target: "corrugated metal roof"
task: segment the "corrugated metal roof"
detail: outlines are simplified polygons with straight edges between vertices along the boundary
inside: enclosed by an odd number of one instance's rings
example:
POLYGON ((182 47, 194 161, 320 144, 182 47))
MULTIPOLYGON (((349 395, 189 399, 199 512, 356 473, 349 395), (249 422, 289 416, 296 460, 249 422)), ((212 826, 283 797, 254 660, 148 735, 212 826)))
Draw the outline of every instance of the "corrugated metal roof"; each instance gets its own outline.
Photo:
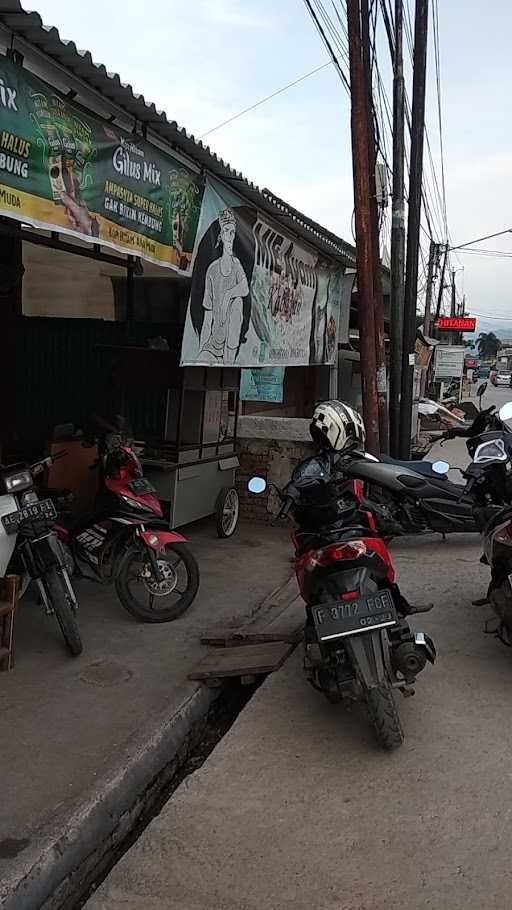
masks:
POLYGON ((355 265, 355 248, 338 237, 280 199, 267 189, 261 190, 201 142, 161 111, 139 94, 134 93, 132 86, 121 82, 118 74, 108 72, 105 66, 94 62, 89 51, 78 49, 73 41, 62 40, 56 27, 45 26, 38 12, 24 10, 19 0, 0 0, 0 21, 14 36, 18 36, 64 68, 136 120, 140 124, 146 126, 173 148, 187 155, 205 170, 223 180, 284 226, 310 243, 326 255, 350 267, 355 265))

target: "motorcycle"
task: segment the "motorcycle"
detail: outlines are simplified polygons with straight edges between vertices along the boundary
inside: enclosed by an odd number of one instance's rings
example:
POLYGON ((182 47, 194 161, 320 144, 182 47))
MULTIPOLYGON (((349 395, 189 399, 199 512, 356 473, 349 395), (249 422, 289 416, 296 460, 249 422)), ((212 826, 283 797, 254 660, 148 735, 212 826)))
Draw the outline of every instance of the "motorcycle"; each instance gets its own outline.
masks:
POLYGON ((498 636, 508 645, 512 644, 512 435, 504 424, 512 419, 512 401, 501 407, 498 415, 501 426, 468 439, 468 449, 472 457, 472 462, 464 473, 466 480, 466 491, 473 496, 475 517, 482 536, 483 548, 482 562, 490 566, 491 578, 486 597, 475 604, 490 603, 499 620, 498 636))
POLYGON ((42 604, 47 614, 56 616, 68 650, 74 657, 82 653, 82 644, 76 617, 78 602, 70 580, 69 567, 64 550, 51 525, 58 515, 51 499, 40 499, 35 484, 37 476, 44 472, 62 453, 57 453, 31 465, 20 463, 0 468, 0 570, 0 575, 14 574, 22 576, 21 595, 23 595, 32 581, 37 584, 42 604))
MULTIPOLYGON (((434 532, 445 534, 458 532, 467 533, 477 533, 479 529, 473 511, 474 500, 462 484, 451 482, 445 474, 439 473, 430 461, 399 460, 385 455, 375 456, 350 447, 338 456, 337 469, 344 478, 358 479, 364 483, 366 501, 373 514, 379 531, 385 538, 434 532)), ((479 412, 473 421, 448 429, 438 439, 442 442, 459 437, 464 438, 476 437, 487 429, 500 425, 494 413, 495 405, 479 412)))
POLYGON ((147 622, 163 622, 175 620, 186 611, 195 599, 199 586, 199 571, 197 563, 182 535, 170 530, 163 516, 161 504, 154 494, 154 488, 143 475, 143 469, 130 441, 121 434, 107 434, 101 445, 99 461, 100 481, 93 514, 81 516, 62 516, 53 527, 69 554, 78 574, 105 583, 114 582, 117 595, 124 608, 137 619, 147 622))
MULTIPOLYGON (((434 644, 427 634, 410 630, 406 615, 416 612, 423 612, 432 607, 414 608, 403 597, 396 582, 390 555, 384 542, 377 533, 371 513, 365 512, 361 499, 360 485, 352 483, 340 490, 333 473, 330 455, 324 453, 307 459, 295 468, 289 483, 281 490, 273 485, 281 501, 279 519, 292 515, 297 525, 292 534, 295 557, 295 569, 300 591, 306 605, 306 619, 304 637, 304 667, 308 681, 332 702, 365 702, 379 745, 388 751, 402 745, 404 735, 392 689, 398 689, 405 695, 413 695, 415 678, 428 662, 434 663, 436 655, 434 644)), ((267 481, 255 476, 249 482, 249 490, 256 494, 265 491, 267 481)))

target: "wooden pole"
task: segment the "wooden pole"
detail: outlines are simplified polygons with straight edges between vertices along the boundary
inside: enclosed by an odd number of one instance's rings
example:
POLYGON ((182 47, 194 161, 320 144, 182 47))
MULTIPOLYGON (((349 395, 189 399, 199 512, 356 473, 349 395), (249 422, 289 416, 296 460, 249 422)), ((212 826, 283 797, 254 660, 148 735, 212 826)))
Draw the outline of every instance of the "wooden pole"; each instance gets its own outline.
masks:
POLYGON ((350 70, 351 98, 351 121, 357 272, 359 333, 363 406, 367 447, 370 452, 378 453, 380 447, 376 371, 376 353, 374 307, 371 216, 370 211, 369 150, 364 71, 362 51, 360 0, 347 0, 347 16, 350 70))

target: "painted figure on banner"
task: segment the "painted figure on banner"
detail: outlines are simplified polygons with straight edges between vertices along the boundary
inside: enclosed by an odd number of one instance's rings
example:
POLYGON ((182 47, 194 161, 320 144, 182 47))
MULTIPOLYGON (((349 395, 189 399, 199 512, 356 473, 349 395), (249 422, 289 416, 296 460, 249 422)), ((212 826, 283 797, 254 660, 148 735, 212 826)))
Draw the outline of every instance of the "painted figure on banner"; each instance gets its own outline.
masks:
POLYGON ((234 363, 240 343, 240 339, 243 320, 243 299, 249 295, 249 283, 241 263, 233 250, 237 226, 233 209, 227 208, 218 216, 219 230, 217 246, 222 245, 221 255, 210 264, 206 273, 203 305, 205 316, 201 334, 200 355, 201 361, 218 365, 234 363))

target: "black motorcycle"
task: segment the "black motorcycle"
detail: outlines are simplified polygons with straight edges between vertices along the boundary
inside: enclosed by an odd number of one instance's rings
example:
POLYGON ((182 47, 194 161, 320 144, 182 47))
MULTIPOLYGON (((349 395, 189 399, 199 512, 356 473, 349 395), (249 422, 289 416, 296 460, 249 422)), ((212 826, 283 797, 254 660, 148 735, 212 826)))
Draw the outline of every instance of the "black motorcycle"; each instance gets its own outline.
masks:
MULTIPOLYGON (((401 746, 404 736, 392 690, 399 690, 405 695, 413 695, 415 678, 428 662, 435 662, 435 646, 427 634, 410 630, 406 615, 424 611, 432 607, 413 608, 400 593, 388 549, 375 528, 371 514, 364 510, 356 484, 346 485, 340 490, 332 471, 332 463, 328 452, 303 461, 294 471, 291 480, 282 491, 276 488, 282 502, 280 518, 292 514, 297 526, 291 537, 295 552, 295 569, 301 594, 306 604, 305 645, 304 667, 309 681, 332 702, 363 701, 366 705, 379 745, 388 750, 401 746)), ((262 493, 267 483, 261 478, 252 478, 248 490, 262 493)))
POLYGON ((508 645, 512 645, 512 435, 504 425, 504 421, 512 419, 512 401, 501 408, 499 414, 500 428, 485 432, 468 440, 468 449, 472 457, 472 462, 464 473, 466 480, 466 492, 473 497, 475 519, 481 532, 484 552, 481 561, 490 566, 491 576, 486 598, 475 603, 490 603, 499 620, 498 636, 508 645))
MULTIPOLYGON (((445 474, 436 470, 436 463, 425 461, 399 460, 381 454, 377 457, 354 448, 349 448, 338 457, 337 468, 342 477, 363 481, 367 504, 374 516, 379 532, 386 538, 391 537, 436 532, 444 534, 459 532, 478 532, 479 528, 473 512, 474 499, 463 485, 450 481, 445 474)), ((482 432, 502 425, 495 414, 495 405, 480 412, 472 422, 446 431, 439 437, 441 441, 457 438, 477 438, 482 432)))

